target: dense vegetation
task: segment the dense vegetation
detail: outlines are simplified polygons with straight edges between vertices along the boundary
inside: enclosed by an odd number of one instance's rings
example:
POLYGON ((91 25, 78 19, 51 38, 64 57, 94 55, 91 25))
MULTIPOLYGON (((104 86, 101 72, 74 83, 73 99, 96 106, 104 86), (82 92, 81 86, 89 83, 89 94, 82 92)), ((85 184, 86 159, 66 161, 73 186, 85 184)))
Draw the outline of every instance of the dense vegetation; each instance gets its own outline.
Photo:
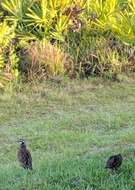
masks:
POLYGON ((0 82, 0 87, 4 86, 7 82, 21 78, 29 81, 37 79, 44 79, 53 76, 61 75, 65 74, 72 78, 77 77, 75 76, 87 77, 91 75, 96 75, 116 78, 118 74, 124 72, 128 73, 134 71, 134 67, 135 59, 134 54, 135 32, 135 26, 134 22, 135 14, 135 0, 84 0, 46 0, 2 0, 0 3, 0 82))

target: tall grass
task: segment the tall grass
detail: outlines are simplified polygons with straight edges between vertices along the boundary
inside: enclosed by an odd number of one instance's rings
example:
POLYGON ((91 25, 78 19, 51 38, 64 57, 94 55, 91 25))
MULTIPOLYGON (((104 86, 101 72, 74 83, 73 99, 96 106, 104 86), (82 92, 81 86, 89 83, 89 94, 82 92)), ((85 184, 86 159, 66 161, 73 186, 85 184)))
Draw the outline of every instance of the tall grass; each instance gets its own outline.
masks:
POLYGON ((69 56, 65 53, 63 51, 60 47, 55 46, 51 44, 46 41, 43 41, 39 42, 35 42, 30 45, 28 49, 28 59, 29 59, 31 63, 28 69, 28 75, 29 79, 37 78, 42 79, 51 76, 63 75, 65 72, 65 67, 68 57, 69 56))

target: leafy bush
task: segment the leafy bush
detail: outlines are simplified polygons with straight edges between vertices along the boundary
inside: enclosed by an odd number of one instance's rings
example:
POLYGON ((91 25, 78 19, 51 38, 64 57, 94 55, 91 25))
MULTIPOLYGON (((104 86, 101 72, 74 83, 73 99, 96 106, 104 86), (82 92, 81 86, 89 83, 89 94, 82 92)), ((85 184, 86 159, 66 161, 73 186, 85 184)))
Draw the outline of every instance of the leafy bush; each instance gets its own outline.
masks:
POLYGON ((102 32, 106 31, 111 30, 112 23, 115 22, 116 18, 116 12, 118 11, 119 7, 119 5, 118 0, 98 0, 92 1, 94 0, 88 0, 90 1, 86 1, 86 7, 87 11, 85 16, 87 17, 85 18, 89 18, 89 24, 91 28, 92 29, 96 29, 101 31, 102 32))
POLYGON ((18 69, 17 67, 18 59, 16 55, 15 48, 13 44, 13 40, 15 36, 15 29, 16 25, 15 24, 11 26, 6 23, 8 22, 5 21, 0 23, 0 78, 2 82, 1 81, 1 85, 2 87, 2 83, 8 80, 10 80, 14 79, 18 77, 18 69))
POLYGON ((64 32, 66 32, 68 27, 69 21, 69 15, 64 15, 64 11, 67 7, 72 5, 72 1, 70 0, 57 0, 59 1, 50 0, 46 1, 42 0, 37 1, 29 0, 3 0, 2 4, 2 8, 8 12, 8 16, 5 18, 9 21, 16 21, 17 23, 17 33, 20 35, 36 36, 39 40, 45 38, 50 40, 53 39, 64 41, 64 32))
POLYGON ((6 78, 17 78, 19 71, 25 70, 25 75, 29 80, 37 78, 46 78, 49 76, 54 76, 63 74, 67 74, 73 77, 77 75, 82 76, 98 75, 103 76, 109 76, 113 77, 122 72, 133 71, 135 70, 134 65, 135 61, 134 54, 135 32, 135 26, 134 22, 135 14, 135 0, 74 0, 46 0, 2 0, 0 4, 0 46, 0 68, 1 76, 6 75, 6 78), (17 45, 11 43, 14 38, 18 40, 17 45), (22 45, 22 41, 26 42, 22 45))

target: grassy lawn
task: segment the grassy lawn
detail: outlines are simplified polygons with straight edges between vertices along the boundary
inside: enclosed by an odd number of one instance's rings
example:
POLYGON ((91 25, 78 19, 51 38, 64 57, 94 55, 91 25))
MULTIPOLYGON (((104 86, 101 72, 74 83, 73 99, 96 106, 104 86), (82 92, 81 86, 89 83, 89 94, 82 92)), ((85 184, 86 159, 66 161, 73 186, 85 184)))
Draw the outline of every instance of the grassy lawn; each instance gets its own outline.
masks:
POLYGON ((26 85, 15 93, 11 92, 5 93, 0 95, 0 190, 78 190, 135 190, 135 87, 134 82, 117 83, 103 82, 99 80, 96 81, 91 79, 91 80, 68 82, 62 82, 61 84, 49 83, 30 86, 26 85), (16 157, 18 146, 16 142, 20 137, 25 139, 32 154, 33 160, 33 172, 28 172, 20 167, 16 157), (116 174, 104 169, 106 160, 110 155, 117 153, 122 153, 124 160, 122 166, 116 174))

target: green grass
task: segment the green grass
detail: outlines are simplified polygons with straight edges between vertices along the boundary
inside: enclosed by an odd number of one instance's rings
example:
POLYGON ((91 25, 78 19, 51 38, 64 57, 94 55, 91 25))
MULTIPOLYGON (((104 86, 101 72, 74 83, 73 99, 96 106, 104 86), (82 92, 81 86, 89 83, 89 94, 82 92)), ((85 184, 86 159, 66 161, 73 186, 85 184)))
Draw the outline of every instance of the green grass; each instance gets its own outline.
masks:
POLYGON ((16 92, 9 91, 0 95, 0 190, 135 190, 135 87, 134 82, 116 83, 105 82, 96 80, 90 80, 63 82, 60 84, 48 83, 37 85, 25 85, 16 92), (16 142, 20 138, 26 139, 28 146, 31 151, 33 159, 33 167, 35 169, 31 172, 24 171, 19 165, 16 157, 18 146, 16 142), (111 154, 119 153, 120 151, 124 158, 123 164, 117 173, 112 173, 104 168, 106 160, 111 154))

